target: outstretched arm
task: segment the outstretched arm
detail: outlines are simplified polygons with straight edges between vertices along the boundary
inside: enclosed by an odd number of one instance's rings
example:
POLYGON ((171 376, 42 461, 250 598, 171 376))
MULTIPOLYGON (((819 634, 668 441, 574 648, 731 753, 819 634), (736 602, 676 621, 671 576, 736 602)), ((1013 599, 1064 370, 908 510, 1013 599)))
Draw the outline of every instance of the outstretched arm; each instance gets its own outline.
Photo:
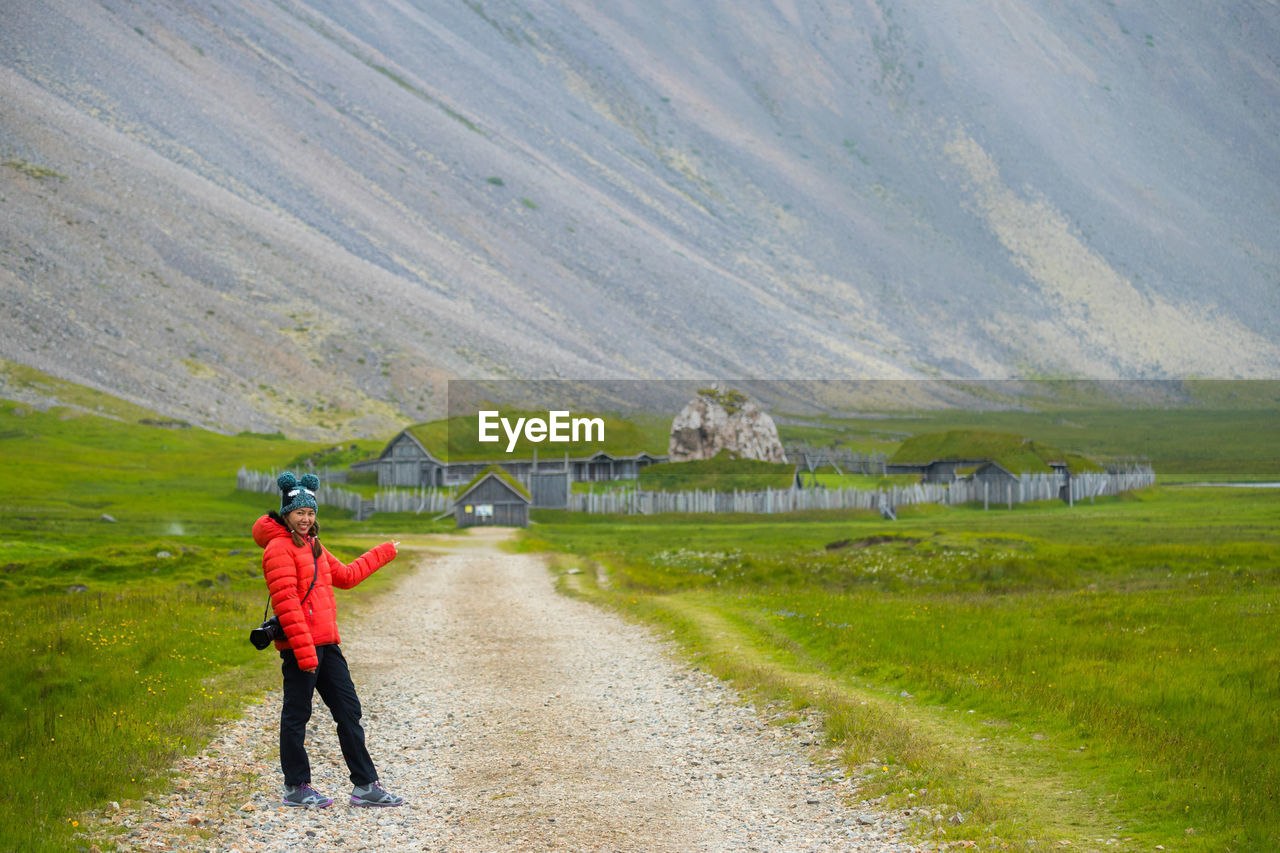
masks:
POLYGON ((397 556, 397 542, 391 541, 379 545, 357 558, 351 564, 343 564, 326 549, 322 552, 328 563, 334 586, 345 589, 354 587, 397 556))

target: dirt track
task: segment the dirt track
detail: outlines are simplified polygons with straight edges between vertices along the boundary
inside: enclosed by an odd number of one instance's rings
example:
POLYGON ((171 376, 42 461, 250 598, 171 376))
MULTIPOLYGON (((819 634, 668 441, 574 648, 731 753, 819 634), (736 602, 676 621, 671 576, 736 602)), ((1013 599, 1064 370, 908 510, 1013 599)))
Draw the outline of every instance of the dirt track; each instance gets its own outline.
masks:
POLYGON ((154 849, 157 842, 179 849, 298 850, 905 850, 895 819, 846 807, 850 785, 835 766, 820 767, 807 760, 819 737, 814 721, 774 726, 715 679, 676 661, 649 631, 554 591, 551 577, 537 558, 500 552, 490 531, 457 540, 453 551, 388 569, 415 573, 357 619, 340 617, 344 649, 364 705, 369 746, 386 787, 411 801, 401 809, 355 810, 345 805, 349 784, 327 713, 317 698, 309 734, 315 786, 336 799, 334 807, 310 813, 279 808, 275 751, 278 696, 269 696, 181 769, 191 773, 172 797, 145 812, 115 816, 128 830, 122 849, 154 849))

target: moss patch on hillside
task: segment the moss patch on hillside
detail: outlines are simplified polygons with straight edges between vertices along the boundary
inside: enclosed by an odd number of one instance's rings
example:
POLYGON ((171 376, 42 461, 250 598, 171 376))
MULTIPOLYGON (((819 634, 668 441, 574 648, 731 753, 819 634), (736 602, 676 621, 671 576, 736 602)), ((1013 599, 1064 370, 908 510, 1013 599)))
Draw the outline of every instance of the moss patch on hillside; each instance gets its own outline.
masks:
POLYGON ((133 423, 160 417, 154 411, 88 387, 54 377, 35 368, 0 358, 0 392, 6 389, 26 397, 38 397, 46 401, 115 419, 133 423))

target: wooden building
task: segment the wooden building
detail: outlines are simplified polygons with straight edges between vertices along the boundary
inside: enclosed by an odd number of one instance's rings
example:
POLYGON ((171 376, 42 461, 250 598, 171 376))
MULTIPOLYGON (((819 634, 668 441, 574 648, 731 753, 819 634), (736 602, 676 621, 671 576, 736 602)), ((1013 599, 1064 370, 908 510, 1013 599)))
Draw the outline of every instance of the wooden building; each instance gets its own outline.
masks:
POLYGON ((989 462, 988 458, 948 458, 932 460, 926 463, 887 463, 884 468, 885 474, 919 474, 922 483, 950 483, 964 475, 958 472, 971 473, 979 467, 989 462))
POLYGON ((528 527, 531 495, 521 484, 495 464, 478 473, 454 499, 454 515, 459 528, 479 525, 521 527, 528 527))
MULTIPOLYGON (((988 460, 976 466, 954 468, 954 479, 959 480, 970 479, 977 482, 1003 488, 1007 485, 1018 483, 1021 474, 1010 470, 999 462, 992 460, 988 460)), ((1062 484, 1060 495, 1064 501, 1067 500, 1068 489, 1072 478, 1072 473, 1067 463, 1049 462, 1048 465, 1051 473, 1059 478, 1062 484)))
POLYGON ((404 430, 390 441, 377 460, 378 484, 384 486, 442 487, 465 482, 474 475, 474 471, 463 477, 460 472, 455 472, 455 478, 451 482, 446 476, 448 467, 446 463, 438 459, 408 430, 404 430))
POLYGON ((649 465, 667 461, 668 457, 652 455, 644 451, 630 456, 614 456, 602 451, 585 458, 571 458, 566 460, 570 470, 571 480, 575 482, 590 482, 638 479, 640 470, 649 465))
POLYGON ((948 484, 962 480, 976 482, 987 487, 991 494, 1005 493, 1016 485, 1024 475, 1057 476, 1060 484, 1058 492, 1062 500, 1070 501, 1071 481, 1078 473, 1102 469, 1082 454, 1066 452, 1017 435, 976 430, 952 430, 945 432, 919 435, 906 440, 892 459, 885 463, 885 474, 918 474, 924 483, 948 484))
POLYGON ((1018 481, 1019 477, 999 463, 994 461, 987 461, 972 469, 962 468, 955 471, 957 479, 971 479, 977 482, 1003 488, 1018 481))
POLYGON ((574 457, 550 455, 544 458, 471 459, 460 461, 445 461, 430 451, 411 430, 406 429, 391 439, 376 461, 353 464, 352 470, 377 470, 379 486, 399 486, 445 488, 467 483, 479 473, 494 464, 500 465, 506 472, 519 481, 529 483, 534 475, 567 474, 570 482, 593 482, 637 479, 641 469, 649 465, 667 461, 667 457, 654 455, 642 451, 632 455, 614 455, 601 451, 586 457, 574 457))

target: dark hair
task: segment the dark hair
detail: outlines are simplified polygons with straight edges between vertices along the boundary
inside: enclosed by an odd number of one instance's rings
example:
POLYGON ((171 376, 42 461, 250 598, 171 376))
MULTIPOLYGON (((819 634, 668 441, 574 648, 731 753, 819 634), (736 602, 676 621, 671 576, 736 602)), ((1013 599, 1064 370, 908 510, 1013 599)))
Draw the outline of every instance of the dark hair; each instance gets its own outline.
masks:
MULTIPOLYGON (((280 524, 290 533, 295 547, 303 547, 306 543, 304 537, 292 528, 282 516, 277 511, 273 510, 267 514, 270 518, 280 524)), ((316 559, 320 556, 322 548, 319 539, 320 530, 318 521, 314 521, 311 527, 311 552, 316 559)))

